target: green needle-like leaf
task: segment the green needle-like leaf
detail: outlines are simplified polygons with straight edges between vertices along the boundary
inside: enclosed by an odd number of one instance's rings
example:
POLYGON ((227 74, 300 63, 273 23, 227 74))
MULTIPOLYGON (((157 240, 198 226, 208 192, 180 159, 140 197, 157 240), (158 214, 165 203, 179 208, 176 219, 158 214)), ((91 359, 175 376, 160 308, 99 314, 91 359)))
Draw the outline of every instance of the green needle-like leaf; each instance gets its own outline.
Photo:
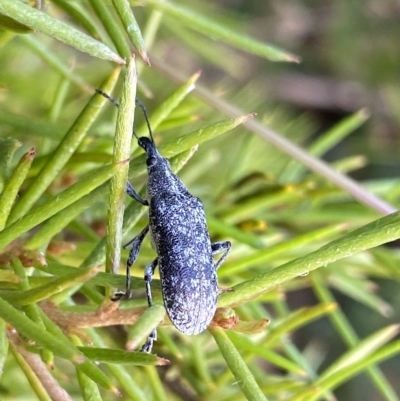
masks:
POLYGON ((210 329, 210 330, 226 362, 240 387, 248 400, 253 401, 267 401, 267 399, 262 392, 255 379, 242 357, 225 332, 221 329, 210 329))
POLYGON ((217 39, 243 50, 274 61, 299 62, 299 57, 267 44, 262 43, 243 34, 240 34, 199 14, 186 7, 160 0, 146 0, 146 2, 158 10, 162 11, 173 18, 178 22, 186 25, 190 28, 199 32, 213 39, 217 39))
POLYGON ((147 54, 144 41, 141 33, 139 25, 137 23, 128 0, 113 0, 113 4, 119 16, 130 39, 139 53, 143 60, 147 65, 150 65, 150 61, 147 54))
POLYGON ((11 138, 4 138, 6 139, 1 138, 0 141, 0 184, 3 184, 9 176, 10 172, 9 170, 15 152, 22 144, 15 139, 11 138))
POLYGON ((134 352, 115 349, 110 349, 90 347, 79 347, 79 350, 87 357, 94 361, 106 363, 144 366, 149 365, 165 365, 169 363, 169 361, 163 358, 158 357, 154 355, 142 352, 134 352))
POLYGON ((164 306, 155 304, 150 308, 149 308, 142 314, 134 325, 130 328, 127 342, 126 347, 128 350, 132 350, 136 349, 140 346, 146 341, 148 336, 152 330, 156 328, 163 320, 165 316, 165 310, 164 306))
MULTIPOLYGON (((110 191, 110 197, 108 213, 106 270, 115 273, 119 271, 122 236, 122 226, 124 210, 124 204, 126 189, 126 183, 128 179, 129 164, 125 164, 122 168, 118 170, 111 180, 110 191)), ((131 58, 127 67, 127 72, 125 76, 120 104, 118 109, 118 113, 116 131, 114 140, 113 164, 129 159, 134 118, 136 93, 137 77, 135 63, 135 59, 131 58)))
POLYGON ((328 244, 317 250, 266 273, 257 276, 233 287, 233 291, 227 292, 221 295, 219 305, 221 307, 232 307, 232 306, 254 298, 274 287, 298 276, 307 274, 311 271, 343 258, 356 254, 363 251, 400 238, 400 212, 397 212, 377 220, 348 234, 343 237, 328 244))
POLYGON ((59 277, 55 278, 49 282, 41 286, 23 291, 18 291, 0 290, 0 297, 8 301, 18 305, 27 305, 36 303, 75 285, 80 284, 88 280, 94 276, 99 272, 100 268, 96 266, 88 269, 74 269, 69 273, 59 277))
POLYGON ((32 321, 23 313, 1 298, 0 299, 0 316, 15 328, 18 332, 35 341, 39 345, 49 349, 56 355, 76 363, 84 360, 83 355, 71 344, 65 342, 49 333, 40 325, 32 321))
POLYGON ((74 202, 99 186, 110 178, 122 165, 121 163, 117 165, 111 165, 105 166, 93 172, 88 174, 79 181, 42 205, 35 208, 29 213, 9 226, 0 233, 0 248, 7 245, 20 236, 74 202))
MULTIPOLYGON (((34 181, 13 209, 8 223, 12 223, 25 214, 43 193, 50 184, 60 173, 62 169, 83 140, 89 129, 99 114, 103 106, 107 103, 107 99, 94 92, 92 97, 87 105, 78 117, 45 165, 36 177, 34 181)), ((120 69, 117 67, 101 86, 101 90, 109 93, 114 87, 119 75, 120 69)))
POLYGON ((42 12, 19 1, 7 0, 1 0, 0 5, 0 13, 5 15, 32 29, 32 30, 46 34, 92 56, 116 62, 124 65, 125 61, 105 45, 98 41, 72 27, 42 12))
POLYGON ((19 191, 21 186, 25 179, 29 169, 36 154, 35 150, 33 148, 23 156, 12 174, 0 196, 0 232, 4 228, 11 209, 19 191))

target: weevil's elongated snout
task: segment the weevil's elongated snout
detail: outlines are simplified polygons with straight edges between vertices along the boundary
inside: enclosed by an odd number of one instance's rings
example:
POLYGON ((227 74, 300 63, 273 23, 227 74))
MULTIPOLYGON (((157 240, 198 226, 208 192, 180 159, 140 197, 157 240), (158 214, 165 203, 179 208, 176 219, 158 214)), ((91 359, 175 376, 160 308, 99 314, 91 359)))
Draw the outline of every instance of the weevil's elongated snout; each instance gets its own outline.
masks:
POLYGON ((160 155, 157 149, 155 144, 150 138, 146 137, 140 137, 138 140, 138 142, 139 146, 143 148, 145 151, 148 157, 148 158, 155 157, 159 157, 160 155))
POLYGON ((150 138, 146 137, 140 137, 139 139, 138 137, 138 142, 139 146, 143 148, 148 156, 152 156, 154 152, 154 156, 156 154, 158 154, 156 147, 154 143, 150 138))

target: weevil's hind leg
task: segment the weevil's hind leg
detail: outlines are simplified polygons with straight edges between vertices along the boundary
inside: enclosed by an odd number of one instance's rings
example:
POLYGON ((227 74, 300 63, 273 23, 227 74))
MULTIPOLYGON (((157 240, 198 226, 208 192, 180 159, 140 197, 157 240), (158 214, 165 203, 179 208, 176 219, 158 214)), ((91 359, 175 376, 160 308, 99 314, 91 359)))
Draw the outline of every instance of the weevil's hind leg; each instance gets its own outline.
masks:
POLYGON ((149 205, 148 201, 141 198, 141 197, 136 191, 133 187, 128 181, 126 185, 126 193, 132 198, 138 202, 145 206, 149 206, 149 205))
POLYGON ((225 251, 221 258, 217 261, 215 265, 215 269, 217 270, 225 260, 229 253, 231 247, 231 243, 230 241, 226 241, 224 242, 218 242, 211 244, 212 252, 213 255, 220 252, 225 251))
POLYGON ((149 230, 149 226, 146 226, 138 235, 129 242, 122 247, 126 248, 131 246, 131 248, 127 262, 126 273, 126 287, 125 292, 121 291, 115 292, 112 300, 115 301, 123 299, 128 299, 130 296, 130 284, 131 282, 130 269, 135 262, 139 253, 140 247, 143 241, 149 230))
MULTIPOLYGON (((146 285, 146 293, 149 307, 153 306, 152 305, 152 301, 151 288, 150 284, 156 267, 158 263, 158 257, 153 262, 148 265, 145 270, 144 278, 146 285)), ((151 352, 154 343, 157 339, 157 333, 156 329, 153 329, 150 334, 146 342, 142 347, 140 351, 143 352, 151 352)))
POLYGON ((157 266, 158 262, 158 258, 157 258, 147 266, 145 270, 144 279, 146 286, 146 293, 148 302, 148 306, 151 307, 152 305, 152 299, 150 283, 151 283, 154 273, 155 269, 157 266))
POLYGON ((156 329, 153 329, 149 335, 147 341, 146 339, 146 343, 141 347, 140 352, 145 352, 150 353, 154 344, 155 341, 157 341, 157 333, 156 329))

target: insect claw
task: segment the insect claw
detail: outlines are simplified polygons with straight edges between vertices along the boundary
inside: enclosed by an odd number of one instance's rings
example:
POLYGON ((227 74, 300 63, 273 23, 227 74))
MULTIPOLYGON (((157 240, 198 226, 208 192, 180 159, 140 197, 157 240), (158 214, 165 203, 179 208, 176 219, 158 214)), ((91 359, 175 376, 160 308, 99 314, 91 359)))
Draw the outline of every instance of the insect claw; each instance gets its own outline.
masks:
POLYGON ((111 301, 116 302, 122 300, 126 300, 130 299, 132 294, 131 290, 126 290, 128 291, 116 291, 112 297, 111 296, 111 301))

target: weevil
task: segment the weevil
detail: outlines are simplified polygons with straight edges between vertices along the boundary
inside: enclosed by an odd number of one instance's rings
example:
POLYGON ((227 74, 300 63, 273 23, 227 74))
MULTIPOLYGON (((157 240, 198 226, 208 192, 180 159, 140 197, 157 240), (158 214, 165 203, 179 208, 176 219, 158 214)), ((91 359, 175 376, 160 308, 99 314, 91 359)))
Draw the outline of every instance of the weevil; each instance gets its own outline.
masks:
MULTIPOLYGON (((128 181, 126 189, 127 194, 136 201, 149 208, 149 223, 138 235, 126 244, 124 248, 131 247, 127 263, 125 292, 117 292, 113 299, 130 298, 130 268, 135 263, 142 243, 149 231, 151 242, 158 256, 145 268, 144 278, 148 305, 152 307, 151 283, 157 264, 159 268, 162 293, 165 309, 173 325, 181 332, 187 335, 199 334, 208 327, 216 311, 219 291, 216 271, 226 258, 231 248, 229 241, 211 243, 202 201, 198 197, 191 195, 178 176, 172 172, 169 161, 158 152, 143 104, 137 103, 142 108, 149 130, 149 137, 138 137, 133 129, 133 134, 147 155, 146 163, 148 176, 147 187, 147 199, 143 199, 128 181), (213 254, 224 252, 218 261, 214 261, 213 254)), ((156 327, 151 332, 141 351, 150 352, 157 337, 156 327)))

